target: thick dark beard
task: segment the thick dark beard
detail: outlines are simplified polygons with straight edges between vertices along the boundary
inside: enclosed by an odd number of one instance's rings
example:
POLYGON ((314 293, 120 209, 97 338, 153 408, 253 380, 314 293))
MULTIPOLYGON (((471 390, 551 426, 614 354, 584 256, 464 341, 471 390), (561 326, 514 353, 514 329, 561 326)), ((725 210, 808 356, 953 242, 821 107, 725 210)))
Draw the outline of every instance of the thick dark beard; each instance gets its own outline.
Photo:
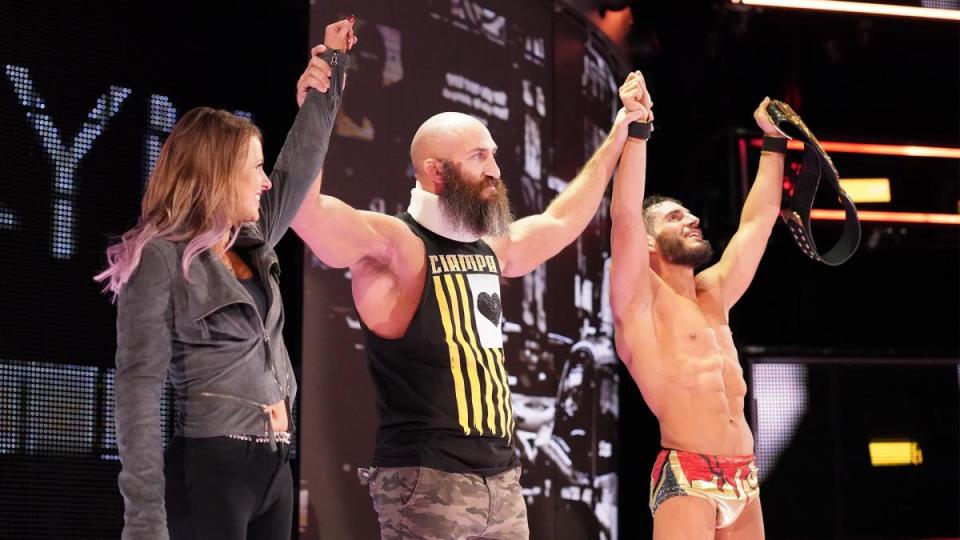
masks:
POLYGON ((675 265, 691 267, 695 269, 705 264, 710 261, 713 255, 712 247, 708 241, 704 240, 697 247, 691 248, 687 247, 683 238, 675 236, 668 236, 661 233, 656 238, 656 242, 659 250, 666 261, 675 265))
POLYGON ((481 193, 491 184, 484 182, 473 185, 464 180, 458 168, 451 162, 444 160, 442 164, 442 176, 444 180, 444 187, 439 196, 440 207, 444 215, 456 229, 480 236, 501 236, 506 235, 513 220, 507 195, 507 188, 500 178, 484 177, 497 186, 497 194, 485 201, 481 193))

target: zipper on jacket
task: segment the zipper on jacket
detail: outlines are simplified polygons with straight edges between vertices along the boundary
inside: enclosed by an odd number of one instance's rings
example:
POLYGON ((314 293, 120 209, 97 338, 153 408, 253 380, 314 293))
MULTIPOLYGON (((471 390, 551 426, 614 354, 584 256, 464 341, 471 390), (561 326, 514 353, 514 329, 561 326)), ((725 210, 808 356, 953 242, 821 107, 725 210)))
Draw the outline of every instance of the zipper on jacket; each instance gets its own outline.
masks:
MULTIPOLYGON (((277 368, 273 359, 270 346, 271 340, 264 323, 267 314, 260 314, 251 297, 250 301, 244 300, 235 302, 231 302, 217 306, 205 313, 199 317, 194 317, 194 320, 200 322, 213 313, 226 307, 235 304, 241 304, 250 306, 257 315, 257 319, 261 328, 261 331, 266 350, 267 359, 276 384, 277 384, 283 397, 286 398, 288 393, 287 386, 280 382, 277 368)), ((289 373, 285 378, 285 383, 289 383, 289 373)), ((269 280, 265 287, 270 287, 269 280)), ((243 293, 249 295, 244 289, 243 293)), ((260 268, 261 274, 264 269, 260 268)), ((274 299, 270 298, 271 302, 274 299)))
MULTIPOLYGON (((276 383, 280 389, 285 400, 288 392, 286 386, 279 381, 279 376, 277 371, 277 367, 273 359, 270 343, 271 343, 271 339, 261 321, 263 332, 263 340, 270 367, 276 383)), ((288 381, 288 377, 285 377, 285 381, 288 381)))
MULTIPOLYGON (((287 387, 280 382, 277 367, 272 356, 271 343, 271 339, 265 327, 265 322, 268 313, 260 314, 254 304, 254 310, 258 316, 257 318, 260 323, 264 346, 266 350, 267 360, 274 378, 275 382, 278 386, 285 400, 287 393, 287 387)), ((271 288, 270 280, 268 276, 266 285, 261 282, 261 286, 265 286, 265 292, 268 294, 271 305, 274 300, 271 288)), ((259 273, 264 276, 264 270, 269 277, 269 268, 260 268, 259 273)), ((269 305, 266 311, 269 312, 269 305)))
MULTIPOLYGON (((278 386, 282 396, 286 400, 288 393, 289 373, 285 373, 283 384, 279 379, 278 369, 272 355, 271 343, 271 339, 265 327, 265 323, 268 313, 264 313, 259 319, 261 326, 264 344, 269 365, 274 376, 275 381, 278 386)), ((275 300, 271 285, 271 279, 272 275, 271 268, 273 265, 262 259, 258 261, 259 266, 258 271, 258 279, 261 279, 261 284, 270 300, 267 310, 269 312, 270 307, 275 300), (261 276, 266 276, 265 280, 261 276)))
POLYGON ((265 414, 269 414, 269 405, 262 404, 258 402, 251 400, 227 394, 223 394, 210 392, 200 392, 200 396, 219 398, 232 400, 240 403, 258 408, 265 414))
POLYGON ((272 422, 272 417, 270 413, 270 406, 246 399, 231 395, 209 392, 201 392, 200 395, 204 397, 211 397, 232 400, 239 403, 253 406, 259 408, 264 417, 264 429, 270 440, 270 447, 273 452, 277 452, 276 437, 272 422))

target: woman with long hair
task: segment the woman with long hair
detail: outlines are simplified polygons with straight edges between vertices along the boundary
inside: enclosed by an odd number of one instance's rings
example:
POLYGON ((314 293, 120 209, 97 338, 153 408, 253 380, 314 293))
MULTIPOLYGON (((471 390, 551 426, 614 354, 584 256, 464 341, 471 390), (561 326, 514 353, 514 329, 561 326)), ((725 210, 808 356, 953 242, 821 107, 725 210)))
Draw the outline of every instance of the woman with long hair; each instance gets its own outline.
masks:
POLYGON ((260 131, 250 122, 228 112, 202 107, 191 110, 180 119, 164 143, 148 184, 138 223, 107 250, 108 268, 96 276, 114 296, 118 306, 115 405, 117 443, 122 466, 118 482, 126 506, 123 538, 288 539, 293 517, 293 483, 289 465, 290 417, 297 386, 282 335, 283 314, 278 281, 279 268, 274 246, 283 236, 322 166, 334 120, 341 101, 349 48, 356 40, 350 18, 327 26, 324 45, 313 48, 309 65, 296 86, 300 109, 270 176, 264 173, 260 131), (161 395, 168 376, 174 389, 177 415, 174 421, 175 437, 164 453, 161 435, 161 395))

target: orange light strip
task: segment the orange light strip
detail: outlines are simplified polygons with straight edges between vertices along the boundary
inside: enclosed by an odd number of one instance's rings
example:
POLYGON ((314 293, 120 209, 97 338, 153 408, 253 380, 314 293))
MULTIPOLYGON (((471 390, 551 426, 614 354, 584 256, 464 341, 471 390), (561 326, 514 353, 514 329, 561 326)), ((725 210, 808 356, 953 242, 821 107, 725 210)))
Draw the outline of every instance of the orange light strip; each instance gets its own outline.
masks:
MULTIPOLYGON (((907 145, 896 145, 827 141, 819 141, 825 152, 862 154, 941 158, 960 159, 960 148, 907 145)), ((805 147, 802 142, 797 140, 789 140, 787 149, 794 150, 801 150, 805 147)), ((751 139, 750 146, 761 147, 762 139, 751 139)))
POLYGON ((907 6, 860 2, 825 0, 730 0, 734 4, 740 4, 753 6, 798 9, 834 12, 866 14, 960 21, 960 11, 956 10, 936 8, 926 8, 907 6))
MULTIPOLYGON (((927 213, 902 212, 870 211, 858 210, 859 221, 889 222, 896 223, 920 223, 933 224, 960 225, 960 215, 927 213)), ((845 219, 845 211, 839 210, 812 209, 811 214, 811 219, 840 221, 845 219)))

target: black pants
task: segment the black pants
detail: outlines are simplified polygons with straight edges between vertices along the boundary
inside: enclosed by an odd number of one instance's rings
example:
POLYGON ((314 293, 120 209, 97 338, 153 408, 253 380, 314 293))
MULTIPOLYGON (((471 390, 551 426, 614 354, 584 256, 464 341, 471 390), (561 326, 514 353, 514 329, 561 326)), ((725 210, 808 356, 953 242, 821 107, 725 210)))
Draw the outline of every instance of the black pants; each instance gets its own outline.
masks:
POLYGON ((286 540, 290 538, 293 514, 293 483, 289 463, 289 445, 279 443, 277 452, 272 451, 270 445, 241 441, 224 437, 200 438, 186 438, 176 437, 165 453, 166 501, 167 522, 171 540, 286 540))

